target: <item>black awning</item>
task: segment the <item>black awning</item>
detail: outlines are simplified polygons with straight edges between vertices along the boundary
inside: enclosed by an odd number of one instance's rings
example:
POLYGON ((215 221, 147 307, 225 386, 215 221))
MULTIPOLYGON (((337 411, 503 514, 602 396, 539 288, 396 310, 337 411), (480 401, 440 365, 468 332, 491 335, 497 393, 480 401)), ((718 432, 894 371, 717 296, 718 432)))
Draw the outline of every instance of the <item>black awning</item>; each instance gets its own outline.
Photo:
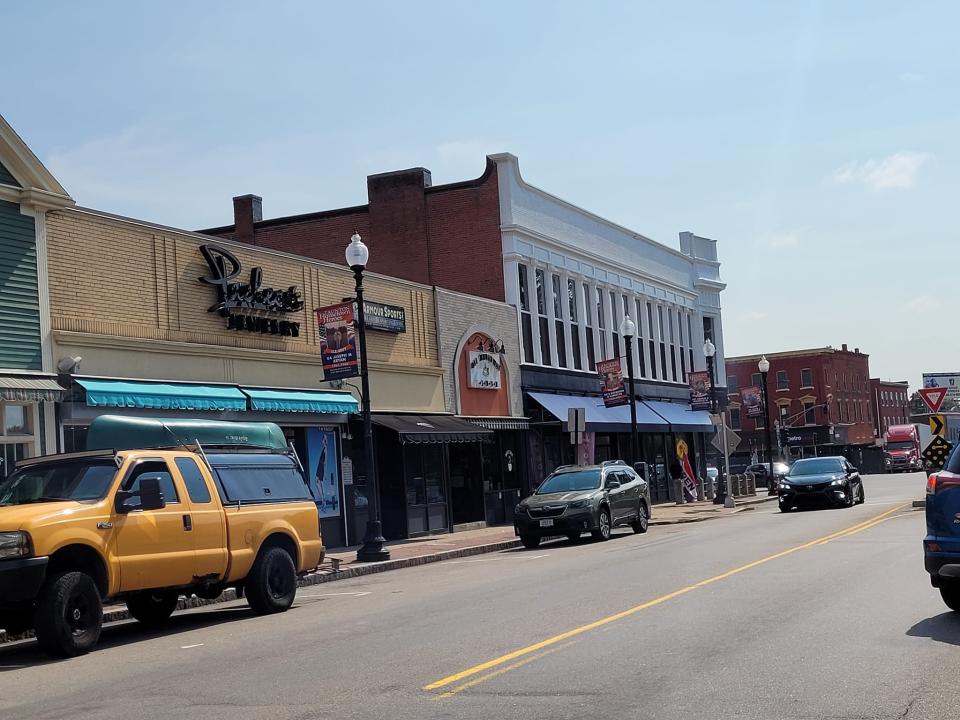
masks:
POLYGON ((493 436, 493 432, 452 416, 442 415, 375 415, 371 418, 375 424, 397 432, 403 443, 458 443, 481 442, 493 436))

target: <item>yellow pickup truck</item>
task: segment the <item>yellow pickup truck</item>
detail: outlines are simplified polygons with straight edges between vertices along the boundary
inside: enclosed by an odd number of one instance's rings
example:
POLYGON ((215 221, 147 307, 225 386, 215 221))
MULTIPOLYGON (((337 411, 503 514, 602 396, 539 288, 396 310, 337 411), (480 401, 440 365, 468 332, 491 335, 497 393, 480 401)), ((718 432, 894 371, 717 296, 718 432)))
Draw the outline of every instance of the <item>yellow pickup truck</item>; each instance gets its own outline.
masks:
POLYGON ((98 417, 89 430, 88 447, 114 446, 85 452, 23 460, 12 474, 0 481, 0 627, 14 634, 34 627, 39 644, 52 655, 69 656, 88 652, 100 638, 104 600, 124 600, 133 618, 154 626, 170 618, 182 593, 212 599, 232 585, 259 615, 285 611, 294 603, 298 576, 314 569, 323 557, 318 511, 296 455, 286 445, 279 427, 269 424, 147 420, 98 417))

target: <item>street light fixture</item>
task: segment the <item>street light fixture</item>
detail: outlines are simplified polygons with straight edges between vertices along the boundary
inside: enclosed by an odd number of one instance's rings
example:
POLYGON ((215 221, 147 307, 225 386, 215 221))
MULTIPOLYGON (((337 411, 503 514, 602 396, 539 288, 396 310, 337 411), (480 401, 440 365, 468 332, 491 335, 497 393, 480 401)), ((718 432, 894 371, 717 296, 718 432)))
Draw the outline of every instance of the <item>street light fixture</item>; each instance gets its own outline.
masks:
POLYGON ((632 344, 636 331, 636 326, 628 314, 626 315, 620 326, 620 334, 624 338, 629 387, 629 397, 631 424, 630 446, 631 450, 631 467, 635 467, 638 460, 638 452, 639 444, 638 437, 635 388, 634 368, 632 354, 632 344))
POLYGON ((773 450, 771 430, 772 421, 770 417, 768 401, 768 373, 770 369, 770 364, 766 357, 762 356, 758 363, 758 369, 762 378, 761 389, 765 426, 766 445, 768 460, 768 495, 776 493, 773 467, 773 450))
POLYGON ((369 260, 369 251, 358 233, 354 233, 345 252, 346 263, 354 273, 356 295, 359 356, 361 367, 361 402, 363 425, 364 462, 373 516, 368 517, 363 544, 357 551, 357 560, 363 562, 388 560, 391 554, 384 546, 386 541, 382 534, 380 511, 379 486, 375 465, 369 384, 368 362, 365 329, 365 315, 363 293, 363 272, 369 260))

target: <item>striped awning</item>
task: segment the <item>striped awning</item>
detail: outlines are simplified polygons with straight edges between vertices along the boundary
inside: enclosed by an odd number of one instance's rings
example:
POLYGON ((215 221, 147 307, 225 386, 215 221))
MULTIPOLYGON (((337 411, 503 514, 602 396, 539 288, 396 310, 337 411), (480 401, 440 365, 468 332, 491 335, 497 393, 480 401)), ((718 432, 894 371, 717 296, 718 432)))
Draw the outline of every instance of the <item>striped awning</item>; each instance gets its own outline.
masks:
POLYGON ((491 430, 524 430, 529 429, 529 419, 521 417, 499 417, 457 416, 461 419, 483 428, 491 430))
POLYGON ((0 399, 8 401, 30 401, 37 402, 41 401, 58 402, 62 400, 64 390, 53 378, 26 376, 0 376, 0 399))

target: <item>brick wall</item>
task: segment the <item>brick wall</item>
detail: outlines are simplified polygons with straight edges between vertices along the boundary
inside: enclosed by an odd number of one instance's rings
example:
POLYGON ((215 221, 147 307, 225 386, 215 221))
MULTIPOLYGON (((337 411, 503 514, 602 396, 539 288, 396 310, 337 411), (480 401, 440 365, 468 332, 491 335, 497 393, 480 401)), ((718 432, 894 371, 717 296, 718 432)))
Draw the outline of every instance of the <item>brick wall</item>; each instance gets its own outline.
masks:
MULTIPOLYGON (((342 263, 336 266, 233 244, 229 249, 244 265, 240 276, 248 278, 251 267, 262 266, 264 287, 300 287, 306 307, 298 313, 285 313, 282 318, 300 323, 300 337, 280 337, 226 329, 224 318, 206 310, 216 301, 215 289, 197 280, 210 272, 198 249, 209 240, 190 234, 69 208, 48 213, 47 234, 52 330, 263 350, 279 353, 304 353, 315 356, 319 354, 319 338, 313 310, 353 294, 353 275, 342 263)), ((405 307, 408 332, 399 335, 372 331, 368 336, 370 363, 437 368, 439 360, 432 288, 370 275, 364 280, 369 300, 405 307)))
POLYGON ((457 353, 468 336, 481 331, 494 339, 503 341, 505 349, 505 360, 509 390, 511 416, 522 416, 522 399, 520 385, 520 360, 516 310, 511 305, 438 289, 437 294, 437 313, 440 359, 444 372, 444 392, 447 409, 457 414, 456 389, 457 375, 455 364, 457 353))
POLYGON ((881 437, 888 427, 899 424, 909 424, 910 420, 908 383, 904 382, 894 382, 871 378, 872 419, 876 436, 881 437))
MULTIPOLYGON (((804 351, 771 354, 767 356, 770 363, 767 388, 770 407, 769 421, 773 422, 784 415, 793 419, 792 426, 805 425, 803 401, 814 402, 814 425, 849 424, 848 442, 852 444, 871 443, 873 438, 872 408, 869 378, 869 356, 856 350, 848 351, 845 346, 840 350, 827 348, 804 351), (786 387, 778 388, 778 372, 786 373, 786 387), (803 369, 810 369, 810 385, 803 382, 803 369), (826 410, 828 395, 833 395, 826 410)), ((739 389, 753 384, 753 375, 758 373, 757 364, 760 356, 726 358, 727 381, 730 400, 735 406, 739 404, 739 389), (730 378, 734 378, 738 390, 730 390, 730 378)), ((755 421, 744 416, 741 420, 742 430, 762 435, 755 421)))
MULTIPOLYGON (((504 297, 497 172, 489 159, 484 174, 476 180, 435 187, 430 186, 429 172, 421 168, 370 176, 367 180, 368 205, 261 221, 253 224, 253 244, 339 264, 344 264, 344 250, 353 232, 359 232, 370 249, 371 257, 369 267, 371 271, 501 301, 504 297)), ((222 237, 235 237, 235 226, 202 231, 222 237)))

